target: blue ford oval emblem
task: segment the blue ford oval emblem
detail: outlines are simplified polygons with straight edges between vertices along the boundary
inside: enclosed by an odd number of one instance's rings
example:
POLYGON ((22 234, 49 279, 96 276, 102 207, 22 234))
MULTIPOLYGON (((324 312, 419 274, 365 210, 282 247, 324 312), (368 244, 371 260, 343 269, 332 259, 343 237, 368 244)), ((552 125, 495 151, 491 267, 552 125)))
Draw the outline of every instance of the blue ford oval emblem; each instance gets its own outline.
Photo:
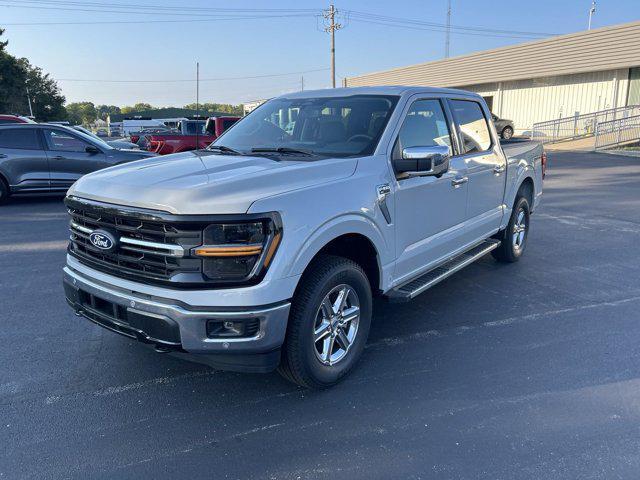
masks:
POLYGON ((114 235, 107 231, 103 230, 96 230, 89 235, 89 240, 93 246, 101 250, 106 251, 111 251, 115 249, 116 245, 116 239, 114 235))

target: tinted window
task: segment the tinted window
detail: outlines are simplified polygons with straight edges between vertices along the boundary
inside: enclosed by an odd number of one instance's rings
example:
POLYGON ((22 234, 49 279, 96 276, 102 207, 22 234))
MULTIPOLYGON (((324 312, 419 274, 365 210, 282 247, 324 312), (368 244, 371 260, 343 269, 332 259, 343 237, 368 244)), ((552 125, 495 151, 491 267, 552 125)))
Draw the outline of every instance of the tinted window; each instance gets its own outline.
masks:
POLYGON ((45 136, 49 149, 53 151, 81 152, 85 152, 86 147, 90 145, 90 143, 84 141, 66 132, 55 130, 45 130, 45 136))
POLYGON ((409 110, 401 128, 398 139, 398 154, 405 148, 411 147, 446 146, 451 150, 451 138, 445 115, 441 104, 439 100, 430 99, 432 100, 420 100, 413 103, 409 110))
POLYGON ((185 122, 184 127, 184 133, 187 135, 194 135, 198 134, 201 135, 205 133, 204 129, 205 127, 205 121, 191 121, 189 122, 185 122))
POLYGON ((41 149, 37 135, 37 130, 32 128, 17 128, 15 129, 6 129, 0 130, 0 148, 24 149, 28 149, 32 150, 41 149))
POLYGON ((460 128, 462 138, 464 153, 485 151, 489 149, 491 145, 491 139, 487 123, 480 105, 475 101, 452 100, 451 105, 455 118, 460 128))
POLYGON ((223 119, 222 124, 222 130, 225 131, 238 121, 238 119, 223 119))

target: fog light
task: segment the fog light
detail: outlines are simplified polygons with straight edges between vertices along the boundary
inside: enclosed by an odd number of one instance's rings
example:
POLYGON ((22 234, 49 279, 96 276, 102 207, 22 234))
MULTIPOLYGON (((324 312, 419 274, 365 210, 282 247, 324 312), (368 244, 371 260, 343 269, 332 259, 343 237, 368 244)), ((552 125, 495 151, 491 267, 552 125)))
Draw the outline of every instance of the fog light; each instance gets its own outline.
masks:
POLYGON ((256 335, 259 329, 259 319, 253 319, 234 320, 209 320, 206 325, 207 335, 210 338, 233 338, 252 337, 256 335))

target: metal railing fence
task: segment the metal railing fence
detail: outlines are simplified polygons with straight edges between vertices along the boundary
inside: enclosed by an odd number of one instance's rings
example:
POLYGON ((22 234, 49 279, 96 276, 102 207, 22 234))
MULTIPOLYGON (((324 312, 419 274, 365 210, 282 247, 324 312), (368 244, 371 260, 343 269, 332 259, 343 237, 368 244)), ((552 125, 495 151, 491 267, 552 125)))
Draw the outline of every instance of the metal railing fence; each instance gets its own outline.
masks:
POLYGON ((640 141, 640 115, 637 115, 629 117, 602 122, 597 123, 595 134, 595 149, 599 149, 612 146, 636 142, 640 141))
POLYGON ((640 105, 632 105, 628 106, 603 110, 586 114, 535 123, 532 128, 531 139, 545 143, 550 143, 574 139, 594 135, 599 124, 635 116, 640 114, 640 105))

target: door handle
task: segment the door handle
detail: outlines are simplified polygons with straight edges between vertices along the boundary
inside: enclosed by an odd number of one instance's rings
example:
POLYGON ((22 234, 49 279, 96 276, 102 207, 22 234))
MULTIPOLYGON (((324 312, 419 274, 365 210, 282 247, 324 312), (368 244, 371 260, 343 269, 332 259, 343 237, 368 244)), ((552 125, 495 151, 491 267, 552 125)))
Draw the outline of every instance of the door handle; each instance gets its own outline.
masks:
POLYGON ((7 158, 7 155, 5 154, 0 154, 0 158, 7 158))
POLYGON ((462 177, 460 178, 456 178, 451 181, 451 185, 455 188, 459 188, 462 185, 468 182, 468 177, 462 177))
POLYGON ((496 165, 493 170, 496 175, 500 175, 499 174, 504 172, 506 169, 505 165, 496 165))
POLYGON ((62 160, 66 158, 63 156, 55 156, 53 157, 52 158, 52 159, 57 160, 62 160))

